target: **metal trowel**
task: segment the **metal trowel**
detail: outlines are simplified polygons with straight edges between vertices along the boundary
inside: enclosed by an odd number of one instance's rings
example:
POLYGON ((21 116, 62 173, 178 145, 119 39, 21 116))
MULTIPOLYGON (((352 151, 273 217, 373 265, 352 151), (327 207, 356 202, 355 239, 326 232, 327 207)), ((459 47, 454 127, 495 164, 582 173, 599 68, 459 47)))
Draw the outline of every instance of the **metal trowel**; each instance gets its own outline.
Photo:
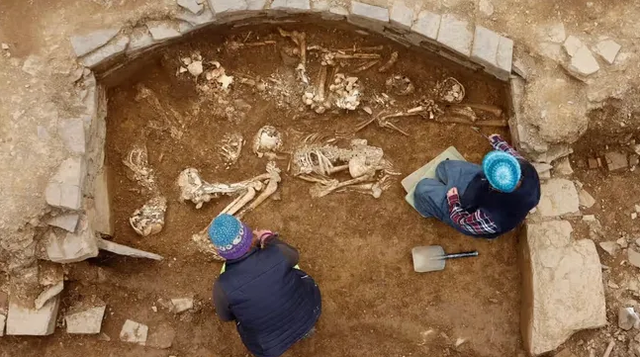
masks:
POLYGON ((424 272, 439 271, 444 269, 447 260, 452 259, 471 257, 475 257, 479 255, 477 251, 457 253, 455 254, 446 254, 444 250, 441 246, 433 245, 435 246, 426 246, 416 247, 412 249, 414 271, 420 273, 424 272))

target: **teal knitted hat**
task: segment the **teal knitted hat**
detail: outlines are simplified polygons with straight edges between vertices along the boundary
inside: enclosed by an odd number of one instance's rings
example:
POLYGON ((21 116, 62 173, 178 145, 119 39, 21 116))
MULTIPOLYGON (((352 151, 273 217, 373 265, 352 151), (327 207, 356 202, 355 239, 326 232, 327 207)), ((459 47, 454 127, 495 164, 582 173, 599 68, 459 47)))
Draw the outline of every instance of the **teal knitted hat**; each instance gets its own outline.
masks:
POLYGON ((496 190, 508 193, 512 192, 516 189, 521 177, 521 168, 517 159, 511 155, 501 151, 493 151, 486 155, 483 161, 483 171, 489 182, 496 190))
POLYGON ((250 228, 233 216, 228 214, 222 214, 215 218, 209 227, 208 232, 211 241, 221 256, 228 260, 237 259, 243 256, 250 249, 253 238, 253 234, 250 228))

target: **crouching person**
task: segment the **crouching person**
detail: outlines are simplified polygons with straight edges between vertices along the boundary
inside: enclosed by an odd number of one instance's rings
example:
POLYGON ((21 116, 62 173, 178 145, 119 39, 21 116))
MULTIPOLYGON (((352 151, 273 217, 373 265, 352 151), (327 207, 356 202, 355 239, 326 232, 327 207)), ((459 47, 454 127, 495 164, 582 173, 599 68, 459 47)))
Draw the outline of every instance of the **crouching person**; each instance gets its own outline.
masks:
POLYGON ((281 355, 298 341, 310 336, 321 313, 321 297, 319 289, 312 278, 297 267, 299 255, 296 249, 281 241, 275 233, 268 231, 254 231, 231 215, 223 214, 214 219, 209 229, 210 238, 219 253, 226 261, 223 271, 215 283, 213 290, 213 299, 217 314, 224 321, 235 320, 238 332, 244 344, 253 355, 260 357, 276 357, 281 355))

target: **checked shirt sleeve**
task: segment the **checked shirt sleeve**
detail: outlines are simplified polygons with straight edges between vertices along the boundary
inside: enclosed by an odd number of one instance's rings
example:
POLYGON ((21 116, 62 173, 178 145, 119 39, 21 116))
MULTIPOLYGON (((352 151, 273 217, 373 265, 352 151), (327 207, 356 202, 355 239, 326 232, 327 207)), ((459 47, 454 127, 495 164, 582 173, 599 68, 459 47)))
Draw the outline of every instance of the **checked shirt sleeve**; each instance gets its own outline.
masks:
POLYGON ((459 201, 459 195, 453 195, 449 197, 447 197, 450 211, 450 219, 457 224, 467 232, 478 235, 493 234, 497 232, 497 226, 481 209, 477 210, 473 213, 469 213, 462 208, 459 201))
POLYGON ((518 159, 524 160, 524 158, 510 145, 502 138, 498 136, 496 136, 491 139, 491 144, 495 150, 502 151, 507 153, 513 156, 518 159))

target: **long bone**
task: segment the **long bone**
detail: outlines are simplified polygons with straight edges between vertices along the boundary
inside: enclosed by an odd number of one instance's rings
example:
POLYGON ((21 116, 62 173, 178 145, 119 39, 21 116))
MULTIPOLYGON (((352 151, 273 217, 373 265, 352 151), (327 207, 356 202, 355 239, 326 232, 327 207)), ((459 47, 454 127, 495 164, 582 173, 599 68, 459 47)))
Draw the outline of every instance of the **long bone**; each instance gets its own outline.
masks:
POLYGON ((269 162, 267 165, 267 170, 270 175, 266 188, 262 192, 251 204, 242 210, 236 217, 241 218, 248 213, 254 210, 268 198, 276 192, 279 183, 281 182, 280 169, 276 167, 275 162, 269 162))
POLYGON ((300 62, 296 69, 300 78, 304 84, 309 84, 309 80, 306 69, 306 53, 307 49, 306 42, 306 33, 302 32, 294 31, 291 32, 283 30, 282 28, 278 28, 279 32, 282 37, 287 37, 291 39, 295 44, 299 46, 299 50, 300 62))
POLYGON ((339 182, 336 180, 328 180, 326 184, 321 184, 319 183, 311 187, 309 191, 312 197, 316 198, 320 198, 325 196, 335 191, 345 187, 366 182, 372 179, 374 175, 364 175, 357 178, 341 182, 339 182))

